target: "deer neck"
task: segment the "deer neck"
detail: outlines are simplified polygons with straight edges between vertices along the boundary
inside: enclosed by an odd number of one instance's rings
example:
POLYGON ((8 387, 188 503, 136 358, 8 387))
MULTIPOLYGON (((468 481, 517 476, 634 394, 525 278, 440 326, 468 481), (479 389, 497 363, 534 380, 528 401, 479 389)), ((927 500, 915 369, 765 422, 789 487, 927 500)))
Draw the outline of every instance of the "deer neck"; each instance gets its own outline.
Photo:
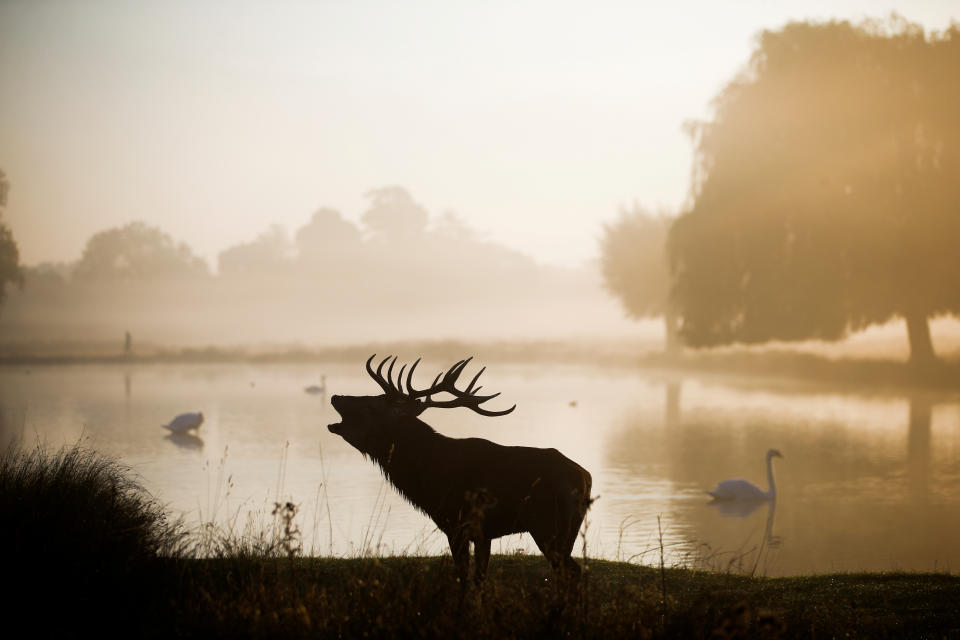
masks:
POLYGON ((395 484, 402 479, 405 470, 420 470, 420 463, 415 458, 418 452, 422 456, 424 450, 432 440, 440 436, 428 425, 418 420, 389 429, 390 437, 376 442, 367 455, 379 465, 388 478, 395 484))
POLYGON ((433 517, 437 502, 434 495, 436 488, 426 484, 423 469, 424 465, 434 464, 436 456, 435 448, 438 442, 447 439, 421 422, 422 428, 412 429, 399 429, 389 441, 385 440, 377 451, 367 454, 380 468, 385 477, 401 495, 417 508, 433 517))

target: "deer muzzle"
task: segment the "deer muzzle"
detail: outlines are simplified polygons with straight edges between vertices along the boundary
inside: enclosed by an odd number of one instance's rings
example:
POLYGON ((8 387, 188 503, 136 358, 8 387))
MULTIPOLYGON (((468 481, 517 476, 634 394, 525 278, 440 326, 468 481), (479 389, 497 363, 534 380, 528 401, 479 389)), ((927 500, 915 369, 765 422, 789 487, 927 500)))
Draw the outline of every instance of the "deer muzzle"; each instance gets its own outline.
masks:
MULTIPOLYGON (((338 395, 333 395, 331 398, 331 403, 335 410, 342 415, 341 407, 338 407, 342 400, 342 396, 338 395)), ((328 430, 332 433, 339 435, 340 433, 340 427, 342 427, 342 421, 337 423, 333 423, 328 425, 328 430)))

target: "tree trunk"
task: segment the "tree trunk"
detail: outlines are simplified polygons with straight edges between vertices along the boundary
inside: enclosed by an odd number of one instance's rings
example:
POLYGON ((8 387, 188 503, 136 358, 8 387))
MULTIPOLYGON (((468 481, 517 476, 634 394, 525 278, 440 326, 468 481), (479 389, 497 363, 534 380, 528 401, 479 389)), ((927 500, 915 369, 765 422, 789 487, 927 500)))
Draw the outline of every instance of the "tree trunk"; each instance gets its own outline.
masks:
POLYGON ((928 364, 935 361, 936 357, 933 347, 928 318, 926 314, 914 312, 904 314, 907 327, 910 349, 910 363, 915 364, 928 364))
POLYGON ((672 355, 678 355, 682 346, 679 335, 679 318, 672 304, 668 304, 664 310, 665 340, 665 353, 672 355))

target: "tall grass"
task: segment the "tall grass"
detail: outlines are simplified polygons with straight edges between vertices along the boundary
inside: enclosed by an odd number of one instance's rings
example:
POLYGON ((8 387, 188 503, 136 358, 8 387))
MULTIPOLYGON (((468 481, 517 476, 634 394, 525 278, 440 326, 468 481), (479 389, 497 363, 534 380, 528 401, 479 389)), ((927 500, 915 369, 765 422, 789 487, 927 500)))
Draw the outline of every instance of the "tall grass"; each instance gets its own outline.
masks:
POLYGON ((28 617, 32 613, 34 628, 71 635, 69 631, 84 628, 127 629, 144 619, 144 607, 156 602, 164 587, 162 564, 183 553, 188 539, 181 522, 169 520, 163 508, 145 491, 129 468, 112 459, 77 445, 50 451, 40 446, 30 449, 7 448, 0 456, 0 511, 4 520, 0 530, 0 547, 6 555, 4 577, 11 594, 5 598, 10 610, 28 617))

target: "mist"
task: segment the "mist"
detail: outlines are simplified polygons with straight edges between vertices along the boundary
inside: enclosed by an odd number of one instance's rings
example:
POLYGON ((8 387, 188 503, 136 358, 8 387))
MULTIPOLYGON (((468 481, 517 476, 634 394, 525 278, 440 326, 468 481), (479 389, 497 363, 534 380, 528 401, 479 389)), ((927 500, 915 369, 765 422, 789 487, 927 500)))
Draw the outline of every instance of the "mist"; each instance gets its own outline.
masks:
POLYGON ((138 221, 96 233, 88 240, 81 258, 71 263, 30 266, 26 269, 24 289, 13 291, 0 319, 6 346, 52 343, 119 348, 127 331, 138 346, 273 345, 324 346, 401 340, 545 340, 631 336, 638 332, 603 289, 597 266, 574 268, 542 265, 525 254, 486 239, 451 212, 433 216, 402 186, 389 186, 367 192, 367 207, 358 226, 332 208, 317 208, 307 224, 289 233, 278 225, 219 254, 215 269, 194 253, 188 239, 178 242, 159 228, 138 221))

